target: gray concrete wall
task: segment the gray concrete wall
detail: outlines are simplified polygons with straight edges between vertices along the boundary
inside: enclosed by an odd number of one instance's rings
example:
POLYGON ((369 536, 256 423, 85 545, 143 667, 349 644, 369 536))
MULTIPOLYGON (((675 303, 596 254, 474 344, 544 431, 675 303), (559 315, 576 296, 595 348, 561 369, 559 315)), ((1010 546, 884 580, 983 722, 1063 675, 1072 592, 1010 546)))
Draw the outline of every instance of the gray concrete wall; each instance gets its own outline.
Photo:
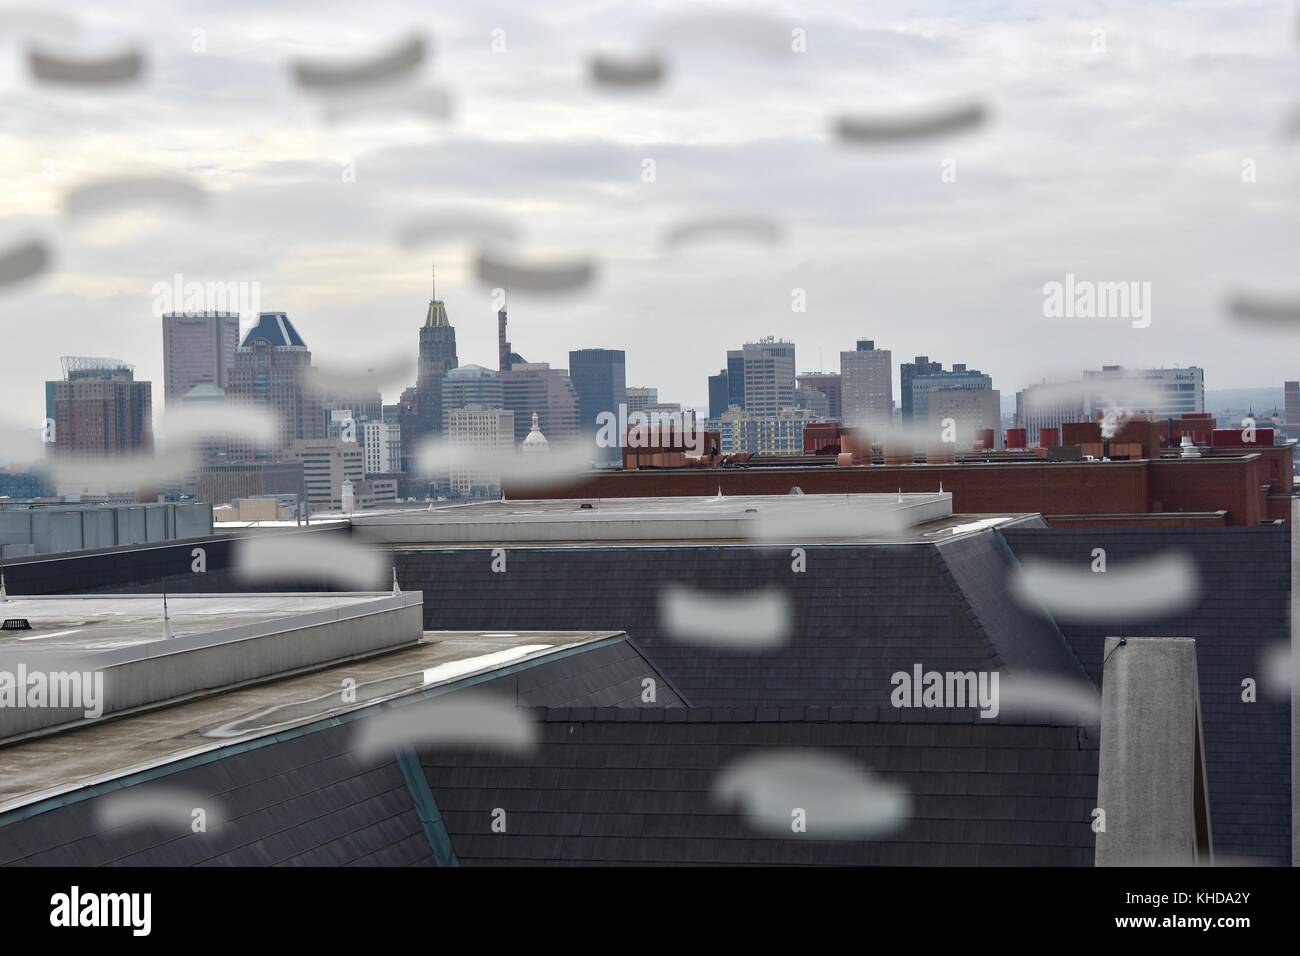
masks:
POLYGON ((1205 865, 1211 863, 1208 796, 1205 776, 1195 641, 1187 638, 1106 638, 1102 685, 1102 714, 1097 806, 1105 813, 1105 829, 1097 833, 1096 866, 1154 865, 1205 865))
MULTIPOLYGON (((365 600, 359 596, 357 604, 255 624, 181 637, 85 656, 77 660, 61 657, 47 665, 52 672, 86 671, 103 673, 103 718, 135 708, 154 706, 185 697, 412 644, 420 640, 423 630, 422 593, 417 591, 365 600)), ((0 708, 0 740, 90 721, 80 708, 0 708)))
POLYGON ((58 553, 114 547, 127 544, 156 543, 169 540, 203 537, 212 535, 212 507, 209 503, 188 502, 184 503, 148 503, 124 506, 73 505, 40 507, 27 510, 0 510, 0 552, 5 557, 58 553))

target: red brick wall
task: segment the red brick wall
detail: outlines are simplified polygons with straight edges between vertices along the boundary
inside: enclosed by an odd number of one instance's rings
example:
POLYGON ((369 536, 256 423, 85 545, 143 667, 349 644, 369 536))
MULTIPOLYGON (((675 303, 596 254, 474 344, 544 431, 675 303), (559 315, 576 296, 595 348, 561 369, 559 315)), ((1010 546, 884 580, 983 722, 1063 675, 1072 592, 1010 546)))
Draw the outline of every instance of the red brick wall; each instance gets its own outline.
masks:
MULTIPOLYGON (((1030 462, 1011 464, 974 464, 758 469, 691 469, 610 473, 594 476, 567 488, 519 495, 506 488, 506 497, 583 498, 605 497, 714 496, 721 489, 724 495, 784 495, 797 485, 806 493, 853 493, 952 492, 954 512, 967 514, 1036 512, 1045 515, 1138 515, 1151 513, 1227 511, 1227 525, 1249 525, 1290 514, 1289 497, 1266 495, 1268 461, 1261 455, 1244 458, 1115 462, 1104 463, 1030 462)), ((1189 522, 1204 523, 1205 517, 1188 517, 1189 522)))

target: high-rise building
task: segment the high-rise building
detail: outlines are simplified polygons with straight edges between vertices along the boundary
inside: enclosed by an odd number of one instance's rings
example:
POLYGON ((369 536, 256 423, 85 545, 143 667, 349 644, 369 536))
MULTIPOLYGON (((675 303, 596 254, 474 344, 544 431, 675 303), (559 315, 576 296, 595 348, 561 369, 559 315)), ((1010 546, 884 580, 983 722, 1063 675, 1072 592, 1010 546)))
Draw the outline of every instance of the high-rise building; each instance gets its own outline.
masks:
POLYGON ((364 471, 367 476, 377 474, 395 474, 401 471, 401 452, 400 427, 395 421, 366 421, 362 426, 363 437, 364 471))
POLYGON ((828 372, 816 372, 797 375, 797 384, 799 388, 813 390, 821 393, 826 397, 828 408, 827 414, 830 419, 843 422, 842 387, 842 377, 840 373, 828 372))
MULTIPOLYGON (((448 411, 447 416, 447 441, 453 446, 491 451, 509 451, 514 448, 516 426, 514 413, 508 410, 472 405, 448 411)), ((450 488, 454 495, 479 497, 500 497, 500 476, 478 469, 453 466, 450 470, 450 488)))
POLYGON ((50 450, 82 456, 108 456, 152 448, 151 382, 135 382, 133 367, 119 360, 105 358, 65 357, 61 360, 64 376, 63 380, 48 382, 46 387, 47 415, 54 425, 54 439, 49 445, 50 450))
POLYGON ((177 402, 198 385, 213 385, 223 389, 227 388, 229 371, 233 364, 235 350, 239 344, 239 313, 209 311, 190 313, 167 313, 162 316, 163 330, 164 396, 168 407, 177 402))
POLYGON ((819 421, 836 420, 830 414, 828 397, 823 393, 814 389, 801 387, 796 389, 795 396, 795 407, 807 412, 810 421, 819 421))
POLYGON ((930 393, 938 390, 963 389, 989 390, 993 388, 991 377, 977 370, 968 370, 964 364, 954 364, 952 371, 940 371, 916 375, 911 378, 912 392, 912 423, 917 425, 932 424, 928 405, 930 393))
POLYGON ((449 371, 442 381, 442 405, 445 423, 447 414, 452 410, 472 405, 488 408, 504 408, 504 387, 500 373, 475 364, 466 364, 449 371))
POLYGON ((1147 413, 1156 419, 1181 417, 1184 413, 1204 413, 1204 373, 1200 367, 1147 369, 1128 369, 1116 365, 1083 372, 1083 400, 1087 420, 1092 420, 1112 409, 1119 409, 1127 413, 1147 413))
MULTIPOLYGON (((905 424, 911 423, 914 417, 913 410, 913 396, 912 381, 915 376, 922 375, 936 374, 942 372, 942 365, 938 362, 931 362, 927 356, 917 356, 912 363, 900 363, 900 419, 905 424)), ((925 421, 925 416, 921 416, 921 421, 925 421)))
POLYGON ((708 417, 712 419, 719 418, 726 410, 730 403, 729 384, 729 376, 727 368, 723 368, 719 373, 708 377, 708 384, 709 406, 708 417))
POLYGON ((659 404, 657 387, 628 386, 626 390, 627 397, 626 401, 628 414, 638 411, 644 411, 651 407, 659 404))
POLYGON ((734 406, 743 408, 745 397, 744 350, 728 350, 726 368, 729 394, 726 407, 734 406))
POLYGON ((1016 393, 1016 421, 1018 426, 1026 430, 1026 439, 1030 446, 1037 446, 1040 441, 1042 429, 1056 428, 1058 437, 1062 434, 1059 430, 1063 424, 1086 421, 1088 417, 1084 407, 1082 384, 1075 382, 1066 384, 1041 383, 1029 386, 1016 393))
MULTIPOLYGON (((620 406, 627 403, 625 367, 626 357, 622 350, 592 348, 569 351, 569 376, 577 393, 580 429, 585 434, 595 435, 599 427, 599 415, 610 412, 617 420, 620 406)), ((621 459, 621 450, 618 446, 598 449, 597 460, 615 461, 621 459)), ((544 427, 544 431, 553 442, 557 437, 550 428, 544 427)))
POLYGON ((277 420, 277 432, 270 445, 258 446, 247 439, 232 438, 230 442, 230 458, 272 458, 281 454, 295 442, 322 438, 327 431, 323 403, 310 384, 311 352, 285 313, 261 313, 257 322, 246 334, 235 354, 226 389, 226 402, 230 405, 246 404, 269 410, 277 420))
POLYGON ((455 330, 450 323, 444 301, 436 299, 436 283, 432 291, 424 325, 420 330, 418 370, 416 388, 416 438, 431 434, 442 434, 444 421, 441 397, 442 379, 458 365, 455 330))
POLYGON ((1286 381, 1284 385, 1284 399, 1285 419, 1288 424, 1294 425, 1300 425, 1300 381, 1286 381))
POLYGON ((551 368, 548 363, 533 363, 515 362, 509 372, 500 375, 503 391, 503 407, 514 413, 515 442, 522 443, 528 434, 531 414, 538 413, 541 429, 552 443, 563 444, 573 441, 579 435, 579 401, 577 392, 566 370, 551 368))
POLYGON ((892 371, 892 353, 888 350, 876 349, 872 340, 857 341, 855 350, 840 352, 843 423, 850 426, 883 427, 892 424, 893 416, 892 371))
POLYGON ((955 450, 971 450, 980 431, 992 431, 993 443, 989 448, 1002 448, 1000 394, 998 390, 979 388, 953 388, 931 390, 927 395, 928 420, 930 432, 942 438, 945 423, 951 421, 955 450))
POLYGON ((746 343, 742 348, 744 409, 760 418, 775 418, 782 409, 794 407, 795 377, 795 347, 793 343, 776 340, 770 336, 753 343, 746 343))

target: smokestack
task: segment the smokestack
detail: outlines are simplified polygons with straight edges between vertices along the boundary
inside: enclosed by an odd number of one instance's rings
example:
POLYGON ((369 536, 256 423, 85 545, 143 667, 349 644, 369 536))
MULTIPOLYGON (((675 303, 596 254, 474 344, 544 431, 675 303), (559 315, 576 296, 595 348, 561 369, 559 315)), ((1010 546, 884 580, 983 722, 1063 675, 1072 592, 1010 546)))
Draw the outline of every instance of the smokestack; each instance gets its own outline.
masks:
POLYGON ((498 336, 499 358, 499 371, 505 372, 510 370, 510 364, 511 343, 506 339, 507 317, 507 312, 504 306, 498 312, 498 336))

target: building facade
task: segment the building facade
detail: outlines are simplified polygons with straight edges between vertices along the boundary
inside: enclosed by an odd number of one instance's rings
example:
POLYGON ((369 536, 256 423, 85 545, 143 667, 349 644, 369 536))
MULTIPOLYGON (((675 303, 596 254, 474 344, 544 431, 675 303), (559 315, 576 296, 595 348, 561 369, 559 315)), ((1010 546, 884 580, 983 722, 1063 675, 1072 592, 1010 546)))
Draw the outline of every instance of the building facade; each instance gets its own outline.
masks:
POLYGON ((927 356, 916 356, 911 363, 900 363, 900 418, 903 424, 909 424, 913 422, 913 392, 912 383, 914 378, 921 375, 937 374, 942 372, 942 365, 938 362, 931 362, 927 356))
POLYGON ((529 433, 529 423, 534 412, 538 414, 541 428, 549 440, 557 444, 567 444, 577 439, 580 428, 578 392, 565 369, 552 369, 548 362, 535 363, 515 362, 509 372, 500 375, 503 388, 503 407, 514 413, 514 431, 516 443, 522 443, 529 433))
MULTIPOLYGON (((457 447, 499 452, 511 452, 515 444, 515 414, 508 410, 471 405, 449 411, 447 418, 447 438, 449 443, 457 447)), ((449 477, 451 494, 464 497, 500 497, 500 476, 481 469, 452 466, 449 477)))
POLYGON ((977 370, 968 370, 964 364, 954 364, 952 371, 942 371, 919 375, 914 375, 911 379, 912 395, 912 420, 913 425, 931 424, 931 417, 929 413, 929 396, 933 391, 959 389, 993 390, 991 377, 977 370))
POLYGON ((1086 420, 1092 420, 1112 409, 1120 408, 1127 412, 1146 413, 1155 418, 1177 418, 1186 413, 1200 413, 1205 411, 1204 372, 1200 367, 1148 369, 1127 369, 1121 366, 1104 366, 1099 370, 1084 370, 1083 375, 1083 398, 1086 420))
POLYGON ((229 446, 231 458, 269 459, 280 456, 295 442, 323 438, 327 432, 323 402, 310 384, 311 352, 285 313, 261 313, 257 323, 245 336, 235 354, 226 391, 226 402, 231 405, 245 404, 268 410, 276 417, 276 434, 269 445, 256 444, 245 438, 232 437, 229 446))
POLYGON ((229 372, 234 362, 235 351, 239 345, 239 313, 210 311, 190 313, 167 313, 162 316, 163 333, 164 387, 165 404, 170 407, 199 385, 213 385, 222 389, 227 388, 229 372))
POLYGON ((134 381, 133 366, 115 359, 66 357, 62 361, 64 376, 63 380, 46 383, 47 417, 53 424, 54 437, 47 447, 80 456, 109 456, 152 448, 152 398, 151 383, 134 381))
POLYGON ((379 474, 388 475, 401 472, 401 444, 400 427, 396 422, 382 421, 367 421, 361 426, 363 435, 364 471, 367 476, 379 474))
POLYGON ((804 373, 797 376, 797 384, 800 389, 813 390, 821 393, 826 397, 828 409, 827 414, 831 420, 843 422, 842 387, 842 377, 840 373, 822 372, 804 373))
POLYGON ((843 424, 853 427, 879 428, 892 424, 893 416, 892 371, 892 353, 888 350, 876 349, 872 340, 858 340, 855 350, 840 352, 841 376, 841 403, 843 424))
POLYGON ((295 440, 288 452, 288 458, 302 463, 305 497, 314 510, 338 510, 342 508, 343 481, 351 481, 355 490, 364 479, 364 463, 362 449, 356 444, 335 439, 295 440))
MULTIPOLYGON (((599 417, 606 412, 618 418, 620 406, 626 405, 628 399, 626 385, 626 356, 623 350, 593 348, 569 351, 569 375, 578 398, 579 425, 582 433, 594 435, 599 428, 599 417)), ((616 461, 620 456, 620 448, 597 448, 595 456, 597 460, 616 461)), ((553 430, 544 424, 543 429, 553 442, 558 438, 553 430)))
POLYGON ((792 343, 768 336, 755 343, 746 343, 743 347, 743 408, 759 418, 775 418, 782 409, 794 407, 796 383, 795 370, 795 347, 792 343))

